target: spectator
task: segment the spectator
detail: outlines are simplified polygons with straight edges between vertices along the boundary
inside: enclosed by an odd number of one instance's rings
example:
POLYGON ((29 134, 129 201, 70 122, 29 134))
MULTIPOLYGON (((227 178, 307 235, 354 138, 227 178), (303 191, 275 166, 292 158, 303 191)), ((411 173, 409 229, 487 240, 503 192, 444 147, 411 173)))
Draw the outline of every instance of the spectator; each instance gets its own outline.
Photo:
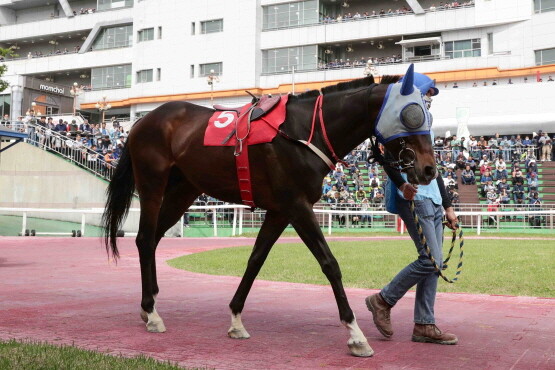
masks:
POLYGON ((523 204, 524 202, 524 188, 521 181, 517 181, 514 187, 512 192, 513 194, 513 200, 515 204, 523 204))
POLYGON ((462 178, 461 176, 462 184, 465 185, 474 185, 475 183, 475 178, 474 171, 471 170, 470 165, 466 165, 465 169, 462 172, 462 178))
POLYGON ((548 80, 546 81, 549 82, 553 82, 554 80, 553 81, 552 76, 549 76, 548 80))
POLYGON ((541 161, 550 161, 551 157, 552 145, 552 140, 545 131, 542 135, 539 139, 538 142, 541 146, 541 161))
POLYGON ((495 179, 498 180, 503 179, 501 178, 506 178, 507 176, 506 164, 503 158, 501 158, 501 157, 497 159, 495 164, 496 168, 495 179))

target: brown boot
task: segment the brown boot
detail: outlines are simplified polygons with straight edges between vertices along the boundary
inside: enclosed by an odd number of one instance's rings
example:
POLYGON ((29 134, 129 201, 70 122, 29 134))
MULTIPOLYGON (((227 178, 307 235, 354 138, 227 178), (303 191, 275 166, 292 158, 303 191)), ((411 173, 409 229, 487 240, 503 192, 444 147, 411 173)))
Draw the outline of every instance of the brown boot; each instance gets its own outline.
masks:
POLYGON ((372 295, 367 297, 365 300, 368 310, 372 312, 373 316, 373 320, 377 328, 381 334, 387 338, 391 337, 393 334, 392 327, 390 319, 390 315, 391 307, 382 297, 379 293, 372 295))
POLYGON ((448 333, 444 333, 434 324, 415 324, 412 337, 412 341, 416 342, 429 343, 443 344, 448 345, 452 345, 457 344, 458 338, 454 334, 448 333))

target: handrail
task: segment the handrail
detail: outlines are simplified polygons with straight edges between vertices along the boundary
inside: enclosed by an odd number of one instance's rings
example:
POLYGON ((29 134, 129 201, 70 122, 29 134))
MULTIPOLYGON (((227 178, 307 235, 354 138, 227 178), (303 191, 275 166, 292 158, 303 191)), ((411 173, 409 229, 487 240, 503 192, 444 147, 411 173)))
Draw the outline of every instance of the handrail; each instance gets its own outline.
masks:
MULTIPOLYGON (((84 146, 82 142, 78 142, 66 135, 62 135, 57 132, 39 125, 30 122, 26 123, 20 123, 16 122, 12 123, 15 127, 16 131, 27 132, 30 136, 24 140, 28 143, 48 152, 53 152, 76 165, 101 178, 110 181, 117 160, 114 160, 113 165, 106 162, 102 157, 102 153, 96 152, 84 146)), ((98 139, 102 135, 94 135, 98 139)), ((7 126, 4 122, 0 126, 7 126)), ((70 131, 69 135, 73 134, 70 131)))

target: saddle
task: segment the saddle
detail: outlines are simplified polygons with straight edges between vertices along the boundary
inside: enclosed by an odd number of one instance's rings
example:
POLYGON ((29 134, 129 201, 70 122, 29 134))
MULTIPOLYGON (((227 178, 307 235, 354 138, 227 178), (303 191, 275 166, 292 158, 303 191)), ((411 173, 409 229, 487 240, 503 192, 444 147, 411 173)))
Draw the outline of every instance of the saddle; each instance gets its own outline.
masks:
MULTIPOLYGON (((250 121, 256 120, 270 112, 280 101, 280 96, 276 96, 272 97, 269 95, 264 95, 259 98, 253 96, 253 101, 249 104, 251 104, 252 113, 250 113, 250 121)), ((231 108, 216 104, 212 107, 217 111, 235 111, 239 115, 245 106, 231 108)))

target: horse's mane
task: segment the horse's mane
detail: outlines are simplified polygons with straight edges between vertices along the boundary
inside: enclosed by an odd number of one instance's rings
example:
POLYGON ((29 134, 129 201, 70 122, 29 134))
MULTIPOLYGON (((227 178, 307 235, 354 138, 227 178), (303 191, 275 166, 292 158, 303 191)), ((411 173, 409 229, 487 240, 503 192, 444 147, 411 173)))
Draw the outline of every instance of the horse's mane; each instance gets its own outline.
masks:
MULTIPOLYGON (((370 76, 362 78, 340 83, 333 85, 327 86, 321 89, 323 95, 343 91, 369 86, 375 82, 374 78, 371 74, 370 76)), ((398 82, 401 78, 401 76, 395 75, 385 75, 380 79, 380 84, 390 84, 398 82)), ((292 96, 298 99, 310 98, 320 96, 320 90, 311 90, 306 92, 292 96)))

